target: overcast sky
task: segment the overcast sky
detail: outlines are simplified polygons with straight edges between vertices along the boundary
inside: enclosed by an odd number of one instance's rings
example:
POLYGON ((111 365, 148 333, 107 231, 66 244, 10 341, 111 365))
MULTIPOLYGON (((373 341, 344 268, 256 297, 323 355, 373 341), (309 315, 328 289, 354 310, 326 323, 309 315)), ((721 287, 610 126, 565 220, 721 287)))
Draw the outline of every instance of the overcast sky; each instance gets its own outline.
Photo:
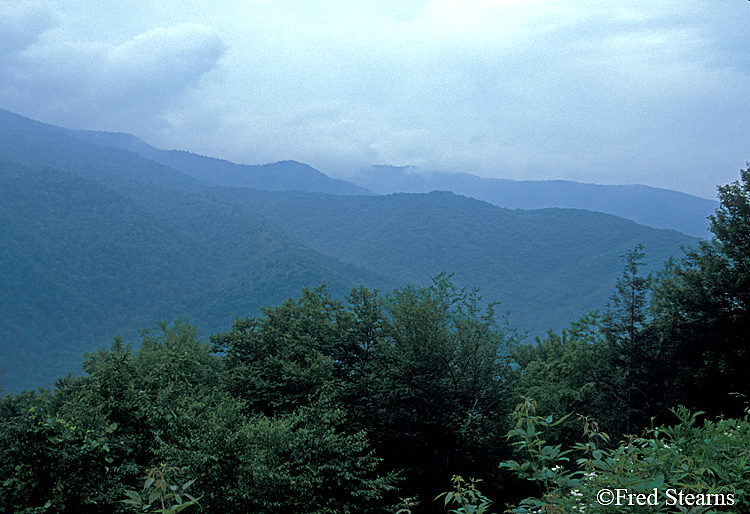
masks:
POLYGON ((716 185, 736 181, 750 154, 750 2, 743 0, 645 0, 610 2, 602 0, 231 0, 94 0, 0 0, 0 106, 31 118, 68 127, 133 133, 158 148, 175 148, 250 164, 295 159, 336 177, 373 164, 405 165, 513 179, 565 179, 608 184, 642 183, 714 198, 716 185))

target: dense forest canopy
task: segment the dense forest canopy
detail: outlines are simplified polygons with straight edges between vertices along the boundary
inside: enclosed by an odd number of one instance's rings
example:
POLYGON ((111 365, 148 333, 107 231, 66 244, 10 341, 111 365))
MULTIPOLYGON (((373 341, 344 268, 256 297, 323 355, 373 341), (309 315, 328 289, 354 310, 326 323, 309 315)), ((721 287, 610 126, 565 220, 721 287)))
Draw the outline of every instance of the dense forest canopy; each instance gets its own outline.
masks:
MULTIPOLYGON (((745 468, 750 439, 747 333, 750 328, 750 164, 739 181, 719 188, 720 206, 711 219, 713 238, 692 248, 657 272, 645 273, 642 265, 649 249, 636 245, 622 256, 622 269, 607 303, 575 320, 564 330, 528 344, 476 291, 457 287, 448 273, 436 274, 428 285, 405 285, 384 293, 362 286, 353 288, 343 301, 321 286, 262 310, 258 316, 237 318, 228 329, 202 340, 188 320, 162 322, 142 331, 137 349, 116 337, 107 348, 85 354, 83 377, 61 377, 53 388, 8 395, 0 401, 0 508, 10 512, 132 512, 133 505, 166 499, 159 490, 149 491, 158 475, 178 485, 180 507, 197 512, 249 513, 444 512, 447 506, 502 511, 508 503, 513 512, 616 512, 618 508, 586 496, 616 485, 669 498, 672 492, 702 512, 735 512, 746 508, 748 480, 745 468)), ((643 504, 631 512, 668 512, 668 504, 643 504)))

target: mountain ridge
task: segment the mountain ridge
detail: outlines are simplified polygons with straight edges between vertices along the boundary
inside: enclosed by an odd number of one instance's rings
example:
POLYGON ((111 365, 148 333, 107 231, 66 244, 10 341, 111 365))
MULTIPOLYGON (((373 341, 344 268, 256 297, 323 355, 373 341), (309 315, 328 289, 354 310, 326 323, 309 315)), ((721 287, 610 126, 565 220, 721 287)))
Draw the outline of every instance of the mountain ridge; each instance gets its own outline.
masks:
MULTIPOLYGON (((576 208, 616 215, 655 228, 675 229, 692 236, 706 239, 710 237, 708 218, 718 206, 718 202, 677 191, 638 184, 630 185, 605 185, 562 180, 522 181, 500 178, 485 178, 467 173, 450 173, 405 166, 376 165, 353 174, 346 180, 331 177, 306 164, 289 160, 257 165, 245 165, 183 151, 157 149, 131 134, 68 129, 53 127, 55 132, 106 148, 128 151, 182 173, 205 185, 252 188, 273 191, 297 190, 347 195, 391 194, 397 192, 425 193, 437 190, 449 191, 488 202, 501 207, 526 209, 557 208, 576 208)), ((10 118, 23 118, 26 123, 40 123, 0 109, 0 126, 10 118)))
POLYGON ((707 219, 719 205, 717 201, 711 200, 672 190, 637 184, 631 185, 604 185, 562 180, 525 181, 497 178, 485 178, 467 173, 451 173, 418 169, 414 167, 402 167, 379 165, 365 169, 349 177, 352 181, 379 194, 389 194, 397 192, 425 193, 435 190, 446 190, 508 208, 535 209, 555 207, 562 208, 576 208, 616 215, 655 228, 674 229, 695 237, 708 238, 710 223, 707 219))
POLYGON ((74 131, 73 135, 96 143, 128 150, 192 176, 206 185, 236 187, 247 187, 269 191, 299 190, 350 195, 365 195, 372 194, 369 190, 343 180, 330 177, 309 165, 291 160, 285 160, 272 163, 254 165, 238 164, 222 159, 204 156, 190 152, 178 150, 161 150, 149 145, 131 134, 90 131, 74 131))
POLYGON ((453 272, 459 287, 479 286, 486 300, 499 300, 511 313, 511 324, 538 335, 550 328, 558 330, 587 310, 603 306, 621 269, 621 255, 642 243, 653 266, 699 240, 672 230, 656 230, 613 215, 570 209, 523 210, 502 208, 483 201, 452 193, 351 195, 298 191, 275 191, 206 185, 190 175, 127 150, 105 146, 70 135, 71 131, 0 112, 0 177, 8 185, 0 190, 0 256, 6 282, 0 290, 0 369, 5 369, 5 389, 47 384, 79 363, 82 352, 94 349, 118 333, 134 333, 140 324, 182 314, 205 330, 226 330, 234 317, 256 313, 310 287, 326 283, 336 298, 343 298, 354 285, 389 291, 404 283, 426 283, 436 272, 453 272))
POLYGON ((218 194, 227 199, 253 207, 309 247, 347 262, 402 280, 427 283, 431 276, 442 271, 454 272, 457 284, 466 287, 481 285, 483 294, 500 302, 511 311, 513 322, 539 336, 549 328, 558 330, 587 310, 605 306, 621 268, 621 257, 638 244, 645 244, 650 271, 658 269, 669 256, 677 254, 682 245, 696 244, 698 239, 671 229, 653 229, 613 215, 581 210, 556 208, 533 210, 506 209, 483 201, 446 192, 416 193, 399 193, 366 197, 350 197, 311 193, 279 193, 223 188, 218 194))

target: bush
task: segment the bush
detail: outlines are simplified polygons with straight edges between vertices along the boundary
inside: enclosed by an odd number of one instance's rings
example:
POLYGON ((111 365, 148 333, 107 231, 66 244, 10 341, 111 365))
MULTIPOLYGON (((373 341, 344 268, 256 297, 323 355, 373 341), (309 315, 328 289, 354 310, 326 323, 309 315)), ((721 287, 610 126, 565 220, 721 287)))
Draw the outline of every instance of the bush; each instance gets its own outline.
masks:
POLYGON ((615 446, 610 444, 608 436, 600 431, 595 421, 582 416, 584 441, 565 451, 544 441, 544 431, 558 422, 536 415, 536 402, 526 399, 514 412, 516 427, 507 436, 525 457, 522 461, 509 460, 500 466, 540 485, 540 496, 523 499, 511 512, 519 514, 536 513, 601 513, 618 512, 651 513, 663 512, 708 513, 736 512, 736 507, 745 499, 750 480, 746 464, 750 450, 750 418, 706 421, 700 426, 696 422, 702 412, 694 413, 683 407, 673 410, 679 421, 675 426, 650 429, 641 436, 630 436, 615 446), (576 455, 575 465, 570 461, 576 455))

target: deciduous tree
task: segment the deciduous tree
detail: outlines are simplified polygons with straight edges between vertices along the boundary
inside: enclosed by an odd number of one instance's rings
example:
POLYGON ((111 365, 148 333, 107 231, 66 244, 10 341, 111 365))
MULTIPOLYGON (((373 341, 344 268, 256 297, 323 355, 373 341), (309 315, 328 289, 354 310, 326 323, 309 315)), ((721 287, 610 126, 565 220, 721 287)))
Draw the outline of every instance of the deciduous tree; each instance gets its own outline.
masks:
POLYGON ((741 171, 741 180, 719 188, 720 207, 711 218, 712 239, 686 251, 685 257, 679 262, 672 262, 659 276, 654 305, 661 343, 671 364, 670 371, 663 379, 673 403, 680 403, 715 414, 737 415, 745 406, 750 396, 750 348, 748 344, 750 323, 750 167, 741 171))

